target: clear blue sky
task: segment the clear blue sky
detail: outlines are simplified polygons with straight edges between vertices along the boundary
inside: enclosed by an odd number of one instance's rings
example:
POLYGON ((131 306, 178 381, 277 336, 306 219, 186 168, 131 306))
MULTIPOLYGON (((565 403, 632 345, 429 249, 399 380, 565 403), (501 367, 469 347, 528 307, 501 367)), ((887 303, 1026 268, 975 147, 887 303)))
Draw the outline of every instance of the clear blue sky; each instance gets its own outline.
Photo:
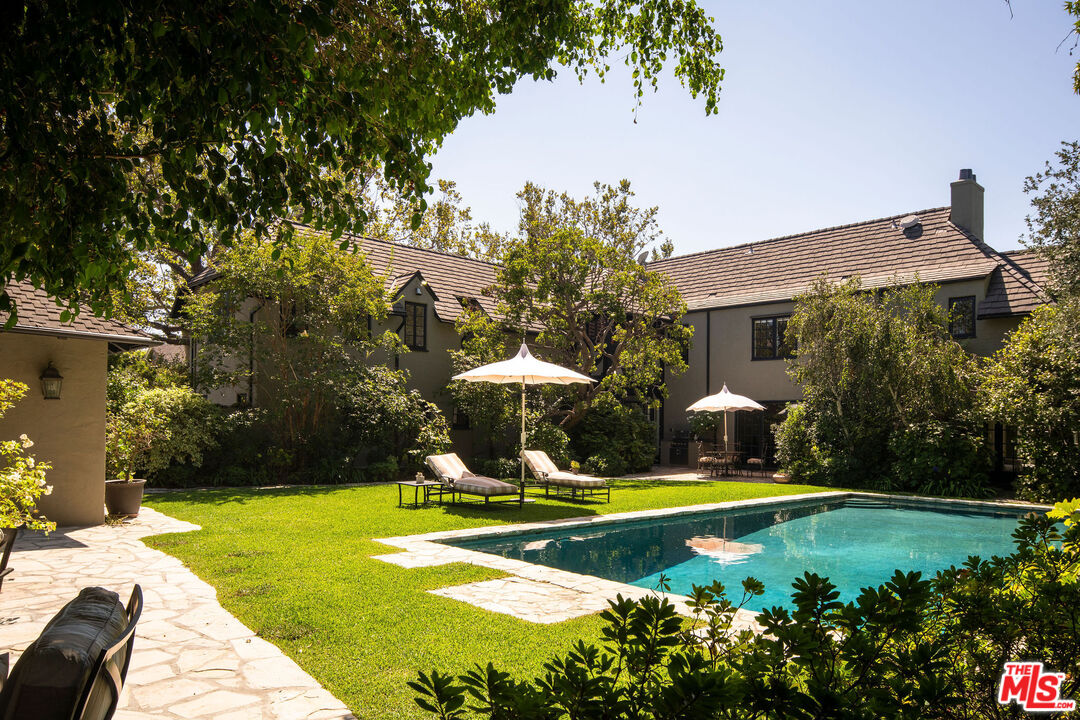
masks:
POLYGON ((1001 251, 1019 247, 1029 200, 1022 191, 1023 179, 1049 160, 1061 141, 1080 138, 1080 98, 1072 92, 1072 39, 1058 48, 1071 26, 1059 0, 1013 0, 1013 17, 1005 3, 993 0, 912 0, 886 3, 848 0, 820 3, 791 0, 704 2, 725 42, 721 60, 726 74, 717 115, 705 117, 703 105, 669 77, 654 95, 647 92, 634 124, 632 87, 625 72, 613 73, 604 85, 592 79, 581 85, 566 71, 553 82, 522 81, 511 95, 501 97, 494 115, 466 118, 433 160, 434 176, 455 180, 474 216, 501 230, 515 230, 518 212, 515 194, 527 180, 580 196, 590 191, 592 182, 631 179, 640 206, 660 206, 660 225, 681 254, 949 204, 949 184, 965 166, 974 169, 986 190, 986 241, 1001 251))

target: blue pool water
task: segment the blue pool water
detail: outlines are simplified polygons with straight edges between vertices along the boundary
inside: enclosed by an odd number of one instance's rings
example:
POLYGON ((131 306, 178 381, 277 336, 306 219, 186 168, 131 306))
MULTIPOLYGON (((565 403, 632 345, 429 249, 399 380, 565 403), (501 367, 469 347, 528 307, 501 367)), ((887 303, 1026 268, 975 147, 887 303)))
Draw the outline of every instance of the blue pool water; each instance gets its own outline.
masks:
POLYGON ((844 601, 853 600, 861 588, 886 582, 896 569, 922 571, 926 578, 951 565, 960 565, 971 555, 1005 555, 1013 552, 1012 534, 1024 512, 988 510, 974 506, 949 507, 915 502, 884 502, 856 498, 823 502, 815 501, 661 518, 654 520, 453 541, 456 546, 654 589, 662 572, 668 578, 672 592, 687 594, 693 584, 704 585, 718 579, 726 585, 732 602, 740 601, 742 579, 750 575, 765 583, 765 593, 747 606, 754 610, 777 605, 790 606, 791 582, 806 571, 829 577, 836 584, 844 601))

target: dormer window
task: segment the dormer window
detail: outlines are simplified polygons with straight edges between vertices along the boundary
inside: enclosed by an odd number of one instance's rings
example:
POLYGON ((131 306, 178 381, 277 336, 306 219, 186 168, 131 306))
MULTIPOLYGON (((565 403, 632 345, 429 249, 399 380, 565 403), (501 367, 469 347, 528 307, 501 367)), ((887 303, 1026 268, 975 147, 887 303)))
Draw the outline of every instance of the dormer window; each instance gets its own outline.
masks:
POLYGON ((426 350, 426 304, 420 303, 404 302, 405 319, 404 328, 404 343, 410 350, 426 350))

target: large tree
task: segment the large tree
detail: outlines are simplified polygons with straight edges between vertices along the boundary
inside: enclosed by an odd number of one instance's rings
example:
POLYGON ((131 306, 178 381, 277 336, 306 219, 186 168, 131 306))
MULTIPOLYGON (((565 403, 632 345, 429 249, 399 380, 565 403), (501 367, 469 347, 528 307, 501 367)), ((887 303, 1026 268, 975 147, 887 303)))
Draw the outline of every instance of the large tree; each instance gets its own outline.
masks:
POLYGON ((1025 179, 1024 191, 1033 196, 1031 202, 1034 213, 1026 218, 1028 229, 1028 244, 1038 249, 1049 262, 1049 290, 1055 297, 1068 296, 1080 296, 1080 142, 1063 142, 1056 154, 1057 161, 1054 165, 1048 161, 1042 171, 1025 179))
POLYGON ((177 0, 167 3, 132 0, 98 3, 31 0, 0 4, 0 228, 0 311, 11 309, 4 283, 27 279, 70 304, 82 299, 96 312, 111 311, 111 291, 122 286, 138 252, 155 246, 193 260, 204 254, 212 238, 229 244, 244 229, 264 236, 275 218, 299 216, 317 227, 356 231, 364 224, 363 202, 350 188, 357 175, 379 168, 394 185, 419 194, 428 190, 429 156, 465 116, 494 111, 496 94, 509 92, 520 78, 553 79, 558 65, 583 76, 590 71, 603 75, 614 57, 629 65, 638 97, 668 67, 693 96, 704 95, 706 112, 715 112, 722 73, 716 62, 722 41, 697 3, 656 0, 525 0, 516 3, 383 0, 177 0))
POLYGON ((662 392, 665 369, 677 373, 686 368, 682 353, 689 341, 689 329, 677 322, 687 309, 677 290, 664 275, 648 269, 642 260, 658 242, 661 255, 672 251, 656 225, 656 208, 635 208, 629 183, 623 180, 617 187, 597 183, 595 196, 579 200, 528 184, 519 196, 523 204, 519 237, 506 244, 494 289, 502 315, 518 329, 538 332, 536 343, 545 359, 576 368, 599 379, 594 385, 573 385, 573 404, 560 411, 560 424, 567 429, 577 424, 593 401, 602 393, 612 393, 620 400, 650 405, 659 401, 656 391, 662 392))
POLYGON ((858 277, 836 284, 822 276, 798 299, 787 327, 787 342, 797 348, 787 372, 803 393, 802 405, 789 412, 778 434, 778 456, 785 469, 802 479, 849 487, 910 490, 931 494, 966 495, 980 494, 985 479, 985 455, 980 436, 980 419, 975 416, 976 362, 948 333, 948 313, 935 299, 936 286, 918 284, 892 287, 876 292, 864 290, 858 277))
POLYGON ((370 328, 389 313, 383 280, 374 275, 363 254, 343 250, 323 232, 303 232, 294 244, 281 250, 250 235, 223 251, 213 264, 220 275, 203 290, 188 298, 185 311, 197 344, 197 357, 202 370, 200 382, 206 389, 230 385, 255 390, 258 406, 270 411, 281 447, 302 453, 306 441, 317 435, 333 415, 335 397, 348 380, 356 362, 378 348, 397 347, 391 332, 372 338, 370 328))

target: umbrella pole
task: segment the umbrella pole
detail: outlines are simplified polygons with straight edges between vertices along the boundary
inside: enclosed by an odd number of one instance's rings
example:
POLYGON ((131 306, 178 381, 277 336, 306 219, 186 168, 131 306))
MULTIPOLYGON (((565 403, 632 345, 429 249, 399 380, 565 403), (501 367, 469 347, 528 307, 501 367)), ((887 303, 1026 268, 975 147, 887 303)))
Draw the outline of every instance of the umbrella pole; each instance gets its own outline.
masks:
POLYGON ((526 441, 525 420, 526 407, 525 402, 525 382, 523 377, 522 381, 521 404, 521 430, 520 441, 521 445, 520 452, 521 478, 520 485, 523 493, 525 481, 525 445, 526 441))

